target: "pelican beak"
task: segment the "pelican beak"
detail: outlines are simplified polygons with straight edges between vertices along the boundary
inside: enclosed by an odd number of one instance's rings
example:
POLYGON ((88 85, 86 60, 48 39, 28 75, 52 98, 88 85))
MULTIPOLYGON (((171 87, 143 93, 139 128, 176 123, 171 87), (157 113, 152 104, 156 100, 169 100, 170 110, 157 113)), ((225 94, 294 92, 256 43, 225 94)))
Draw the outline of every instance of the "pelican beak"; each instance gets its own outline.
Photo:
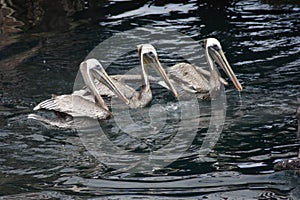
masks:
POLYGON ((104 68, 100 65, 95 65, 91 70, 92 75, 111 90, 126 104, 129 104, 129 101, 124 95, 116 86, 113 81, 110 77, 106 72, 104 68))
POLYGON ((174 96, 175 97, 177 98, 178 96, 178 94, 175 88, 168 77, 166 73, 159 60, 157 55, 156 54, 155 59, 156 63, 153 64, 155 70, 158 72, 165 82, 170 89, 174 96))
POLYGON ((150 87, 150 86, 148 78, 147 69, 145 67, 144 54, 149 53, 149 50, 147 49, 147 45, 137 45, 138 52, 140 60, 142 72, 142 79, 143 83, 147 89, 148 88, 150 87))
MULTIPOLYGON (((168 77, 158 58, 157 52, 153 46, 149 44, 146 44, 138 46, 140 55, 141 57, 142 69, 144 69, 144 64, 151 64, 156 71, 163 79, 167 85, 170 89, 173 94, 177 99, 178 95, 178 94, 175 88, 168 77)), ((144 74, 144 71, 143 72, 144 74)))
POLYGON ((238 91, 242 91, 242 86, 236 77, 236 76, 228 62, 226 58, 222 49, 217 49, 213 47, 209 47, 208 49, 210 54, 214 59, 219 66, 220 64, 220 66, 227 75, 231 80, 238 91))

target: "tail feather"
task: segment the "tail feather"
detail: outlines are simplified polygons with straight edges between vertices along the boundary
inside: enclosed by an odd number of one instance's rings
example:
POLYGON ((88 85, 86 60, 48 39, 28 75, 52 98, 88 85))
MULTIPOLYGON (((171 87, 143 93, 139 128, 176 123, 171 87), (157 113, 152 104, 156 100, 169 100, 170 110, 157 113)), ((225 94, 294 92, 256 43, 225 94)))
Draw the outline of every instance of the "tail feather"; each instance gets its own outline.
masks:
POLYGON ((28 117, 28 119, 40 120, 43 118, 38 115, 34 114, 33 114, 29 114, 28 117))
POLYGON ((74 129, 73 128, 73 120, 67 120, 58 118, 56 119, 48 119, 38 115, 34 114, 29 114, 28 117, 28 119, 37 121, 39 123, 48 129, 69 129, 76 130, 74 129))
POLYGON ((44 109, 51 110, 55 110, 56 107, 57 109, 57 104, 55 100, 56 99, 50 99, 46 100, 40 103, 35 107, 33 109, 34 111, 44 109))

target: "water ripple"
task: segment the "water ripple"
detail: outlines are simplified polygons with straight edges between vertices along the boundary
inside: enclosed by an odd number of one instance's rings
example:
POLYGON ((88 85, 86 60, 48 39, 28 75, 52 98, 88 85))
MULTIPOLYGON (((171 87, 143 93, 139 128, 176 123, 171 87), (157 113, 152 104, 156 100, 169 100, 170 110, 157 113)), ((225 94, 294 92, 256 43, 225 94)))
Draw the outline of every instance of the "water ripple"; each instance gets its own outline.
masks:
MULTIPOLYGON (((273 167, 276 162, 297 156, 300 144, 296 134, 297 128, 295 110, 299 105, 300 90, 299 67, 300 44, 299 29, 299 4, 252 0, 220 4, 199 3, 194 1, 176 3, 160 2, 138 2, 130 7, 127 1, 114 0, 94 9, 88 8, 75 12, 71 28, 53 33, 38 33, 34 29, 10 39, 17 43, 1 47, 0 92, 0 191, 1 199, 47 199, 51 198, 80 199, 84 198, 117 199, 125 198, 159 199, 163 198, 218 199, 224 198, 239 199, 258 199, 261 195, 275 193, 294 196, 296 200, 299 195, 299 177, 293 172, 274 172, 273 167), (132 173, 126 168, 122 168, 122 161, 116 163, 113 156, 107 153, 108 160, 97 160, 84 146, 77 132, 66 130, 48 130, 39 124, 27 120, 27 115, 37 103, 50 97, 52 93, 57 94, 71 93, 78 65, 95 46, 116 33, 139 27, 145 34, 140 37, 140 41, 147 41, 157 30, 148 30, 151 26, 185 34, 187 39, 191 37, 199 43, 206 37, 217 37, 221 42, 231 65, 244 86, 244 91, 240 93, 236 92, 231 84, 226 88, 227 106, 227 114, 222 134, 214 149, 210 152, 205 160, 199 160, 197 154, 207 131, 210 114, 201 115, 203 122, 190 146, 180 158, 170 165, 149 172, 132 173), (109 167, 110 162, 120 166, 119 170, 109 167)), ((152 143, 148 140, 141 141, 120 131, 111 118, 101 125, 109 133, 108 137, 118 146, 149 152, 153 148, 159 149, 169 142, 175 134, 174 129, 190 134, 191 129, 180 127, 178 121, 171 121, 153 138, 152 143)), ((170 45, 158 50, 159 57, 165 68, 178 62, 185 61, 184 57, 198 58, 194 50, 199 46, 171 35, 165 39, 153 42, 154 45, 178 44, 183 45, 182 54, 175 52, 174 45, 170 45)), ((137 66, 139 62, 134 45, 131 52, 121 56, 107 68, 109 74, 122 74, 137 66)), ((153 85, 154 104, 170 100, 164 96, 167 92, 157 85, 153 85)), ((132 112, 138 125, 147 125, 150 121, 147 108, 142 112, 132 112)), ((176 109, 176 102, 171 100, 170 105, 165 105, 166 109, 176 109)), ((185 145, 184 141, 178 141, 176 148, 182 149, 185 145)), ((129 132, 136 130, 136 126, 126 127, 129 132)), ((193 121, 200 116, 191 116, 188 120, 193 121)), ((209 110, 205 106, 211 106, 209 102, 200 109, 209 110)), ((147 131, 139 132, 147 139, 147 131)), ((205 64, 203 57, 197 63, 205 64)))

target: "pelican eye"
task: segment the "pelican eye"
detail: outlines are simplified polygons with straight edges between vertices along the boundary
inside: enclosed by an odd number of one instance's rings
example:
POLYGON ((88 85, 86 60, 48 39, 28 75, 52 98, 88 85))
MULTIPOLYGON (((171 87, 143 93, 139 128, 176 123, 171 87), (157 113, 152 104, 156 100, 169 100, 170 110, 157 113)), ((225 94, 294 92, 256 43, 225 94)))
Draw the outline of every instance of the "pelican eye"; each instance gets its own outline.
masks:
POLYGON ((151 63, 156 61, 154 61, 155 56, 156 55, 152 52, 148 52, 144 54, 144 58, 145 62, 151 63))
POLYGON ((153 52, 151 51, 144 54, 145 55, 149 57, 154 57, 155 56, 153 52))
POLYGON ((217 45, 215 44, 212 46, 210 47, 216 51, 219 51, 220 49, 221 48, 217 45))

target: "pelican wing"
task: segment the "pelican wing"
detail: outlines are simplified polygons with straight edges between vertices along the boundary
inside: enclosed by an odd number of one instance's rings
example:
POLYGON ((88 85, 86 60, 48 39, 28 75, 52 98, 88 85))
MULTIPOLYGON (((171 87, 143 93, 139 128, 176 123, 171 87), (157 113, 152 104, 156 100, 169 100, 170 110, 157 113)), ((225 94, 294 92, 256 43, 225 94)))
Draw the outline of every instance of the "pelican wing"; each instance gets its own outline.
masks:
MULTIPOLYGON (((141 75, 131 74, 125 74, 123 75, 111 75, 110 77, 115 80, 118 81, 122 81, 120 80, 127 81, 139 81, 139 83, 142 79, 141 75)), ((150 75, 148 75, 148 80, 153 82, 157 81, 157 78, 150 75)))
MULTIPOLYGON (((136 91, 132 88, 121 81, 122 79, 122 78, 118 80, 112 79, 112 80, 116 87, 128 98, 132 97, 136 91)), ((115 97, 116 96, 115 93, 103 84, 101 83, 97 80, 95 80, 96 87, 99 92, 100 92, 101 96, 115 97)))
POLYGON ((189 89, 194 90, 201 93, 201 92, 205 92, 209 91, 209 83, 207 79, 200 73, 199 74, 197 70, 193 65, 186 63, 179 63, 169 68, 168 69, 168 74, 170 78, 189 89))
POLYGON ((43 109, 56 111, 58 112, 65 113, 74 117, 89 117, 95 119, 106 119, 110 114, 109 112, 102 108, 101 108, 95 104, 95 102, 90 99, 82 97, 83 96, 73 95, 65 95, 55 96, 55 95, 50 99, 46 100, 38 104, 33 110, 39 110, 43 109))
MULTIPOLYGON (((204 75, 205 76, 210 77, 210 73, 211 75, 210 71, 204 69, 198 66, 194 66, 195 68, 198 72, 199 73, 204 75)), ((225 84, 223 85, 228 85, 228 82, 224 79, 221 77, 219 77, 221 83, 225 84)))

